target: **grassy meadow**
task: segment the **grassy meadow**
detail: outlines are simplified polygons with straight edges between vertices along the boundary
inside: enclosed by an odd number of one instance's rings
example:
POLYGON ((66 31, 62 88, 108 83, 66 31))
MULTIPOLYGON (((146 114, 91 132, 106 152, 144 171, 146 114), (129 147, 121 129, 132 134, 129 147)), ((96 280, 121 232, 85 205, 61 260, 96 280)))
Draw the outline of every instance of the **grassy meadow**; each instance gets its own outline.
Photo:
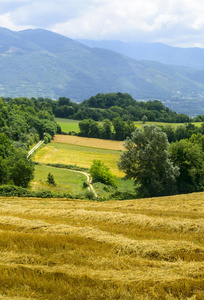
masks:
POLYGON ((78 124, 79 122, 78 120, 74 120, 61 118, 55 118, 55 121, 60 125, 63 132, 68 133, 71 131, 75 131, 77 133, 79 132, 79 128, 78 124))
POLYGON ((204 299, 204 193, 147 199, 120 201, 97 202, 81 200, 42 199, 24 198, 8 198, 0 197, 0 299, 71 299, 116 299, 169 300, 178 299, 199 300, 204 299))
POLYGON ((53 192, 60 193, 66 193, 74 195, 78 193, 78 194, 83 192, 83 182, 87 180, 86 176, 80 173, 76 172, 73 173, 73 171, 66 169, 61 169, 43 165, 36 165, 35 168, 34 180, 31 183, 31 189, 35 191, 37 190, 41 190, 45 189, 50 190, 53 192), (56 186, 48 184, 47 179, 48 173, 50 173, 54 175, 56 186))

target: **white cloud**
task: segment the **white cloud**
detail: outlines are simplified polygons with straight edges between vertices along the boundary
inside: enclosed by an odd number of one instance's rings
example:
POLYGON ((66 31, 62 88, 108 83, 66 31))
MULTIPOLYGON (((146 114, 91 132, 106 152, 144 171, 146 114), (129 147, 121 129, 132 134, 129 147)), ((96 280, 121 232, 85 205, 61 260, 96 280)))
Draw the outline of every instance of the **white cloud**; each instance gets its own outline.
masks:
MULTIPOLYGON (((23 30, 28 28, 25 26, 18 25, 13 22, 11 17, 10 13, 6 13, 1 15, 0 16, 0 27, 8 28, 9 29, 14 31, 18 31, 23 30)), ((32 28, 32 26, 28 27, 31 28, 32 28)))
POLYGON ((138 40, 155 41, 159 41, 177 45, 202 44, 204 28, 204 2, 200 0, 122 0, 56 0, 0 0, 0 26, 6 27, 13 30, 37 27, 53 30, 57 32, 73 38, 102 39, 138 40))
POLYGON ((59 22, 50 28, 62 34, 75 38, 106 39, 133 39, 142 39, 162 41, 167 41, 172 44, 176 43, 178 44, 180 39, 189 38, 195 39, 195 31, 202 30, 204 29, 204 21, 203 17, 204 9, 204 3, 199 0, 194 0, 194 2, 186 0, 159 0, 155 1, 149 0, 144 1, 140 0, 110 0, 96 1, 98 5, 93 5, 87 9, 86 8, 76 17, 70 19, 65 22, 59 22), (185 36, 178 37, 179 32, 185 36))

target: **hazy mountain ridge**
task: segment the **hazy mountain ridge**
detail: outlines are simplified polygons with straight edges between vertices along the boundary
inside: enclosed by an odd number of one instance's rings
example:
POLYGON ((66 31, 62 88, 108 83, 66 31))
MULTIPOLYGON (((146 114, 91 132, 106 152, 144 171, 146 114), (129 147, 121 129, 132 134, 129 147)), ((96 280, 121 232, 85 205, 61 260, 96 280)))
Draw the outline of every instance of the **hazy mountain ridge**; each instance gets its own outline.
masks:
POLYGON ((72 100, 80 102, 98 93, 117 92, 124 92, 129 93, 136 99, 160 100, 175 110, 175 106, 186 100, 190 103, 194 101, 193 106, 195 110, 198 98, 201 102, 204 98, 204 71, 176 66, 165 65, 157 62, 135 60, 127 56, 106 49, 96 48, 91 48, 78 42, 58 34, 43 29, 27 30, 17 32, 13 32, 7 29, 0 28, 0 65, 1 69, 0 86, 0 95, 8 97, 26 96, 29 97, 42 97, 57 98, 61 96, 65 96, 71 98, 72 100))
POLYGON ((78 41, 92 48, 99 48, 112 50, 135 59, 138 60, 147 60, 156 61, 164 64, 181 66, 188 67, 201 70, 204 70, 204 49, 195 47, 193 48, 188 48, 174 47, 161 43, 130 42, 114 41, 105 41, 107 40, 98 41, 79 39, 78 41))

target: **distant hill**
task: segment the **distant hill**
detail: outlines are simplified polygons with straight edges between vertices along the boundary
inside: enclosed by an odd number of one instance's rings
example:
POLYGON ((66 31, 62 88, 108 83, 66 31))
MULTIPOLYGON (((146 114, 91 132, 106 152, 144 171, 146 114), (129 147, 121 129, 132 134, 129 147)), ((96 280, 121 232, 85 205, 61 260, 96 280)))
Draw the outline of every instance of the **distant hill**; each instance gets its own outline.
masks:
POLYGON ((99 48, 108 49, 119 53, 128 56, 137 60, 147 60, 156 61, 164 64, 180 66, 184 66, 200 70, 204 70, 204 48, 188 48, 174 47, 161 43, 154 43, 134 42, 110 41, 102 41, 84 40, 82 39, 78 41, 92 48, 99 48))
POLYGON ((61 96, 69 97, 74 101, 80 102, 90 97, 99 93, 118 92, 123 92, 131 94, 136 100, 152 100, 156 99, 160 100, 172 109, 192 115, 200 113, 204 113, 203 103, 204 95, 204 70, 199 70, 177 66, 165 65, 157 62, 136 60, 113 51, 100 48, 91 48, 83 44, 58 34, 43 29, 27 30, 18 32, 14 32, 4 28, 0 28, 0 67, 1 71, 0 82, 0 96, 13 97, 21 96, 34 97, 47 97, 55 99, 61 96))

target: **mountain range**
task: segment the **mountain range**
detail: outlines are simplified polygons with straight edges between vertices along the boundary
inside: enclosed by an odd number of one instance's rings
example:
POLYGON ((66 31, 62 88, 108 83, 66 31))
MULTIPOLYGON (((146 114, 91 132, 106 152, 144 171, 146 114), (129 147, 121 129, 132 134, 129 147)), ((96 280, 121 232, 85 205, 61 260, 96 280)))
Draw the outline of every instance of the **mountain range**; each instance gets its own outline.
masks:
POLYGON ((108 49, 122 54, 128 56, 137 60, 147 60, 156 61, 165 64, 169 65, 184 66, 200 70, 204 70, 204 49, 200 48, 189 48, 173 47, 159 42, 155 43, 133 42, 126 42, 110 40, 110 41, 105 40, 99 41, 80 39, 82 40, 76 40, 92 48, 99 48, 108 49))
MULTIPOLYGON (((165 59, 165 64, 151 59, 160 60, 153 55, 147 46, 145 60, 135 53, 134 57, 127 52, 123 53, 116 52, 117 48, 111 49, 106 49, 102 47, 94 47, 97 45, 87 45, 50 31, 39 29, 27 30, 16 32, 4 28, 0 28, 0 67, 1 71, 0 80, 0 96, 11 97, 17 97, 21 96, 32 97, 46 97, 54 99, 63 96, 70 98, 73 101, 80 102, 98 93, 119 92, 123 92, 131 94, 135 100, 153 100, 158 99, 171 108, 179 112, 183 112, 192 115, 204 113, 204 63, 200 64, 200 69, 195 63, 194 68, 186 63, 182 67, 174 62, 179 58, 174 55, 174 60, 169 55, 169 64, 165 59), (148 56, 147 56, 148 51, 152 55, 148 56)), ((189 57, 189 61, 199 61, 204 53, 204 49, 199 49, 201 55, 191 57, 186 54, 185 57, 189 57)), ((163 57, 168 57, 169 53, 164 51, 163 57)), ((141 52, 139 45, 134 48, 141 52)), ((168 46, 161 45, 160 46, 169 49, 168 46)))

